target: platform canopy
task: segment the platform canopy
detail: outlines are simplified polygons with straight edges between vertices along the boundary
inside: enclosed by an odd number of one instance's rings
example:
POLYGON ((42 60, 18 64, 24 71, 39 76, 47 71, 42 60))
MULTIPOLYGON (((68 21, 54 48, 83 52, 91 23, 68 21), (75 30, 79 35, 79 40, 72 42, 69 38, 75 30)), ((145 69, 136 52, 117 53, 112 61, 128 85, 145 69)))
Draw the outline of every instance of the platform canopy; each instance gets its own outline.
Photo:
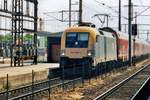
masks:
POLYGON ((38 31, 37 34, 37 36, 41 36, 52 37, 61 37, 61 36, 63 32, 54 32, 56 33, 52 32, 42 31, 38 31))

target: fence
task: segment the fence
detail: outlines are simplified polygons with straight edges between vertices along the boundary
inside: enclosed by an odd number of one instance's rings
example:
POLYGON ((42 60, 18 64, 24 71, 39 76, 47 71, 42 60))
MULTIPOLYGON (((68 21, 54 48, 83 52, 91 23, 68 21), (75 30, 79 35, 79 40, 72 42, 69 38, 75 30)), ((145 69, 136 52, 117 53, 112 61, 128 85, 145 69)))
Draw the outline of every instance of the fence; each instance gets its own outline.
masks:
POLYGON ((39 95, 39 93, 43 93, 45 90, 50 96, 50 91, 55 91, 59 90, 60 92, 60 90, 65 91, 70 90, 74 90, 75 88, 76 87, 81 85, 83 79, 82 78, 82 77, 77 78, 69 80, 62 79, 61 77, 51 78, 50 77, 46 79, 38 81, 38 80, 34 78, 36 78, 35 74, 36 75, 34 71, 32 71, 32 74, 28 77, 30 77, 29 80, 30 80, 28 85, 27 83, 25 86, 22 86, 18 88, 13 89, 12 86, 14 84, 10 84, 9 75, 7 74, 4 84, 3 88, 4 88, 3 92, 0 93, 0 96, 1 100, 9 100, 24 99, 24 98, 27 99, 33 99, 37 100, 36 99, 39 95))
MULTIPOLYGON (((84 86, 85 82, 85 80, 89 80, 87 81, 90 85, 91 83, 91 78, 95 77, 94 78, 96 79, 105 77, 106 74, 111 74, 111 72, 115 72, 119 70, 120 72, 120 69, 123 70, 127 68, 126 64, 122 63, 115 62, 113 63, 106 63, 98 64, 97 67, 91 67, 91 65, 86 63, 87 62, 81 62, 77 67, 74 63, 71 67, 73 68, 65 68, 65 66, 62 66, 62 68, 56 69, 50 69, 49 72, 48 76, 45 76, 45 79, 41 81, 37 81, 40 80, 36 75, 37 75, 36 72, 32 71, 32 74, 28 76, 28 80, 30 80, 28 85, 26 84, 25 86, 13 89, 11 88, 12 84, 10 84, 10 79, 8 73, 5 80, 6 81, 3 87, 4 87, 4 92, 1 92, 0 95, 1 100, 5 100, 26 99, 34 99, 36 100, 40 95, 42 93, 46 92, 46 95, 47 93, 50 100, 50 95, 54 92, 60 91, 62 92, 71 90, 75 90, 76 87, 80 86, 84 86), (69 78, 68 76, 69 74, 69 78), (117 63, 119 64, 116 64, 117 63), (122 67, 123 66, 125 67, 122 67)), ((41 76, 40 74, 39 76, 41 76)))

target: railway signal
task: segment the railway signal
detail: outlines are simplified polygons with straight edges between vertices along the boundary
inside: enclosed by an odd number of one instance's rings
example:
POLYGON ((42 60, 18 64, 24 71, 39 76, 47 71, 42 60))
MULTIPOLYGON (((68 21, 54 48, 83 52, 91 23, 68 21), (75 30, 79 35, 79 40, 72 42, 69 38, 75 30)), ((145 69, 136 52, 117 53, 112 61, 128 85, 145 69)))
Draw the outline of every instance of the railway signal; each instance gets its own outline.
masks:
POLYGON ((137 34, 137 24, 132 24, 132 35, 136 36, 137 34))

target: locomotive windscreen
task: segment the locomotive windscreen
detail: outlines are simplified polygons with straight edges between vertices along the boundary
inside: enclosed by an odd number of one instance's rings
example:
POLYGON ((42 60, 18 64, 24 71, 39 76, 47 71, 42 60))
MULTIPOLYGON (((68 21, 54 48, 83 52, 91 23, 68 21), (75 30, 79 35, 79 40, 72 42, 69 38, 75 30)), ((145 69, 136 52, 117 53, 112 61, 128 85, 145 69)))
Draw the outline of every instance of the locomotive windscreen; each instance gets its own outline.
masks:
POLYGON ((69 48, 87 48, 88 47, 88 43, 89 33, 87 32, 68 32, 66 36, 66 47, 69 48))

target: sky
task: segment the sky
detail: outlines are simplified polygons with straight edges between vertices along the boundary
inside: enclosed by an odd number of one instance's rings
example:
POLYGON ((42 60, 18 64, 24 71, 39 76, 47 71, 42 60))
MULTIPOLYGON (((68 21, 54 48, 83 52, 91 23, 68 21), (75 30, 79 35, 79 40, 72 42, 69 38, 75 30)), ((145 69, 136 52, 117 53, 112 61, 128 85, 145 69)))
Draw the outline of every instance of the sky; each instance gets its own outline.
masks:
MULTIPOLYGON (((109 26, 114 28, 117 29, 118 25, 118 17, 117 19, 118 13, 115 12, 118 12, 118 4, 119 0, 87 0, 83 0, 83 21, 90 22, 91 22, 97 25, 97 27, 102 27, 102 26, 101 22, 96 18, 98 17, 93 17, 95 13, 96 14, 108 14, 112 17, 109 18, 109 26), (105 5, 104 7, 101 3, 105 3, 105 5), (97 2, 101 2, 99 3, 97 2)), ((61 19, 61 14, 59 13, 53 13, 63 10, 68 10, 68 8, 69 0, 39 0, 39 16, 43 18, 44 22, 44 30, 49 31, 55 32, 59 31, 63 31, 67 26, 68 28, 68 23, 66 22, 61 22, 55 19, 61 19)), ((150 6, 150 0, 132 0, 133 4, 136 5, 141 6, 139 7, 134 7, 134 8, 133 12, 138 14, 149 6, 150 6)), ((128 8, 126 7, 128 4, 128 0, 121 0, 122 8, 122 16, 124 17, 128 17, 128 8)), ((142 24, 149 24, 150 20, 150 17, 140 16, 138 16, 137 19, 137 23, 142 24)), ((146 30, 150 27, 140 26, 139 30, 146 30)), ((141 14, 144 15, 150 15, 150 9, 141 14)), ((126 19, 122 18, 122 24, 127 24, 128 22, 126 19)), ((73 5, 72 8, 73 9, 77 10, 78 9, 78 5, 73 5)), ((77 0, 72 0, 72 4, 73 4, 79 1, 77 0)), ((125 31, 125 26, 122 26, 122 31, 125 31)), ((68 16, 67 14, 63 17, 68 18, 68 16)), ((104 20, 102 16, 101 18, 103 20, 104 20)), ((106 26, 106 24, 102 25, 105 26, 106 26)), ((72 19, 74 19, 73 16, 72 19)), ((133 22, 134 24, 134 19, 133 22)), ((135 16, 134 14, 133 16, 135 16)), ((75 24, 74 22, 73 24, 75 24)))
MULTIPOLYGON (((43 20, 43 30, 46 31, 53 32, 57 32, 62 31, 68 27, 68 22, 64 22, 58 21, 61 19, 61 15, 60 11, 64 10, 68 10, 69 6, 69 0, 38 0, 39 4, 38 5, 38 14, 43 20)), ((118 25, 118 4, 119 0, 83 0, 83 21, 86 22, 91 22, 95 24, 96 24, 97 27, 101 27, 106 26, 106 20, 104 24, 104 25, 99 21, 97 17, 92 17, 96 14, 109 14, 109 26, 115 28, 113 29, 117 29, 118 25), (103 2, 106 5, 102 5, 103 2)), ((133 12, 138 14, 149 6, 150 6, 150 0, 132 0, 133 4, 136 5, 141 6, 139 7, 134 7, 133 12)), ((128 18, 128 9, 127 4, 128 6, 128 0, 121 0, 122 8, 122 24, 127 24, 128 22, 129 21, 123 18, 124 17, 128 18)), ((138 16, 137 19, 137 23, 140 24, 149 24, 150 22, 150 17, 148 16, 138 16)), ((79 0, 72 0, 72 10, 78 10, 78 4, 79 0)), ((140 26, 139 29, 142 30, 150 30, 149 27, 150 26, 140 26)), ((77 20, 78 16, 77 17, 77 13, 72 13, 72 19, 73 19, 77 20)), ((1 26, 6 27, 11 27, 11 24, 9 24, 1 23, 1 26)), ((144 15, 150 15, 150 9, 141 14, 144 15)), ((68 20, 68 13, 65 13, 63 17, 64 17, 64 19, 68 20)), ((0 7, 3 8, 3 0, 0 0, 0 7)), ((8 20, 0 18, 0 21, 6 22, 5 21, 11 22, 7 19, 8 20)), ((122 26, 122 31, 125 32, 125 26, 122 26)), ((25 23, 26 27, 30 26, 30 27, 34 25, 26 24, 25 23)), ((99 18, 103 21, 104 21, 104 18, 103 17, 99 18)), ((9 2, 8 6, 9 5, 11 8, 11 2, 9 2)), ((72 25, 74 25, 78 22, 73 22, 72 25)), ((32 9, 33 5, 32 4, 30 8, 32 9)), ((140 36, 143 37, 147 35, 145 35, 140 36)), ((126 30, 127 32, 127 28, 126 26, 126 30)), ((7 0, 10 1, 11 1, 12 0, 7 0)), ((33 13, 33 11, 30 12, 33 13)), ((135 15, 136 14, 132 15, 135 16, 135 15)), ((134 19, 133 22, 134 24, 134 19)))

